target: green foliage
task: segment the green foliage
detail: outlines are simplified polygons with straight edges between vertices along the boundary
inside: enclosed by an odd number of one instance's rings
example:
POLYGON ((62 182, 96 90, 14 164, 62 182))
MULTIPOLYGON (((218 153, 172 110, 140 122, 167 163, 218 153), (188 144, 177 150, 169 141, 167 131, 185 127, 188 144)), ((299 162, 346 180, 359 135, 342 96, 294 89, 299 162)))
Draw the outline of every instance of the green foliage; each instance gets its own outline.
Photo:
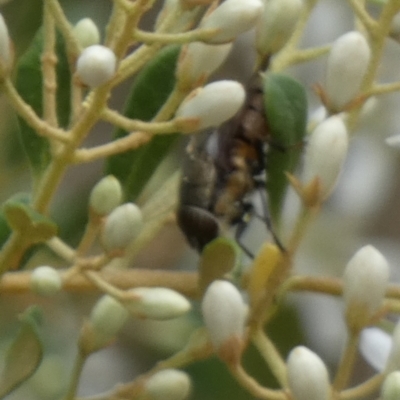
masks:
POLYGON ((38 213, 29 206, 29 195, 22 193, 14 196, 5 202, 3 209, 5 219, 11 229, 22 234, 29 242, 29 244, 37 244, 45 241, 56 235, 57 231, 57 225, 49 218, 38 213))
MULTIPOLYGON (((174 87, 175 79, 175 68, 180 49, 178 46, 169 46, 163 50, 142 69, 136 78, 125 107, 124 115, 130 118, 150 121, 165 102, 174 87)), ((114 175, 120 181, 124 188, 126 197, 131 200, 137 198, 157 167, 169 151, 178 136, 177 134, 157 135, 147 144, 137 149, 113 156, 109 158, 106 173, 114 175)), ((121 129, 117 129, 114 135, 115 139, 125 136, 129 133, 121 129)))
POLYGON ((8 350, 5 360, 4 368, 0 376, 0 398, 2 399, 33 375, 41 363, 43 355, 43 346, 38 331, 41 315, 40 311, 38 307, 32 306, 25 311, 20 317, 21 326, 19 331, 13 342, 8 350))
MULTIPOLYGON (((41 28, 35 36, 30 46, 27 50, 20 58, 17 65, 16 87, 21 96, 33 109, 40 116, 42 116, 43 99, 42 86, 43 82, 41 66, 41 60, 43 48, 43 32, 41 28)), ((20 138, 31 165, 32 171, 35 178, 39 178, 49 163, 51 158, 48 140, 38 135, 23 119, 19 118, 20 130, 20 138)), ((57 40, 56 51, 58 62, 56 67, 57 77, 57 112, 60 125, 64 127, 68 126, 70 111, 70 72, 63 39, 61 35, 57 35, 57 40)))
POLYGON ((268 174, 267 187, 271 215, 274 220, 279 220, 282 204, 284 198, 288 183, 285 173, 293 171, 297 164, 302 148, 303 140, 306 133, 307 113, 307 103, 306 94, 303 86, 292 78, 284 74, 276 73, 271 73, 265 75, 264 84, 264 104, 269 128, 271 136, 271 143, 270 148, 266 156, 266 162, 268 174))

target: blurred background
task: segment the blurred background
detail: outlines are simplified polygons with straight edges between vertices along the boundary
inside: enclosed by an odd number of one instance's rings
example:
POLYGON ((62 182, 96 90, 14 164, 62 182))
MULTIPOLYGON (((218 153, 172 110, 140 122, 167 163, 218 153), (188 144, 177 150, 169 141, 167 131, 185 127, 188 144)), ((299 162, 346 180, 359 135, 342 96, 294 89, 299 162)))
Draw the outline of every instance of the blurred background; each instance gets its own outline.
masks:
MULTIPOLYGON (((385 138, 400 133, 400 95, 391 93, 369 102, 351 141, 349 156, 337 188, 309 233, 296 261, 296 272, 303 274, 340 276, 348 260, 362 245, 373 244, 387 257, 391 265, 393 281, 399 281, 400 195, 400 150, 386 145, 385 138)), ((18 326, 16 316, 31 304, 39 304, 45 313, 42 334, 45 340, 45 358, 38 372, 22 387, 11 395, 9 399, 58 399, 65 389, 76 350, 76 340, 82 322, 88 315, 98 296, 64 293, 50 299, 42 299, 33 295, 2 295, 0 301, 0 355, 4 354, 18 326)), ((201 324, 197 304, 189 317, 167 322, 138 321, 130 320, 116 342, 110 347, 91 356, 84 370, 78 395, 87 396, 109 390, 119 382, 126 382, 153 366, 156 361, 167 357, 182 347, 193 329, 201 324)), ((345 338, 340 299, 303 293, 289 296, 287 305, 268 327, 268 331, 284 355, 295 345, 304 344, 320 355, 333 371, 345 338)), ((70 169, 54 202, 53 214, 60 227, 60 236, 72 245, 77 244, 87 220, 87 203, 90 190, 103 174, 104 162, 95 162, 70 169)), ((0 201, 4 201, 16 192, 29 191, 31 183, 28 163, 18 140, 16 119, 4 96, 0 96, 0 136, 2 143, 0 147, 0 201)), ((178 269, 196 270, 198 256, 187 245, 177 227, 172 223, 167 225, 135 261, 135 268, 178 269)), ((302 46, 307 47, 330 43, 343 33, 353 29, 353 15, 346 1, 320 0, 307 26, 302 46)), ((238 386, 217 359, 191 365, 187 370, 193 378, 194 389, 192 398, 196 400, 228 398, 232 400, 251 399, 250 395, 238 386)), ((42 0, 0 1, 1 8, 15 46, 16 57, 24 53, 41 23, 42 0)), ((230 57, 214 78, 224 77, 245 82, 252 72, 252 32, 239 38, 230 57)), ((68 0, 60 2, 72 24, 85 17, 92 18, 103 34, 113 4, 110 0, 68 0)), ((319 100, 312 90, 313 84, 324 82, 325 58, 292 68, 289 72, 305 86, 308 92, 310 118, 314 118, 319 107, 319 100)), ((390 39, 387 43, 379 77, 380 82, 400 81, 400 43, 390 39)), ((272 379, 263 362, 251 347, 245 357, 245 367, 258 381, 274 385, 272 379)), ((151 191, 159 179, 179 168, 179 162, 185 143, 180 139, 147 190, 151 191)), ((264 240, 266 233, 264 225, 255 220, 246 233, 246 241, 254 250, 264 240)), ((113 130, 100 124, 84 144, 90 146, 109 141, 113 130)), ((114 91, 111 103, 113 108, 122 109, 131 81, 114 91)), ((33 257, 25 267, 32 268, 45 260, 51 265, 58 265, 59 261, 42 252, 37 258, 33 257)), ((294 196, 289 193, 285 214, 289 227, 295 215, 296 203, 294 196)), ((365 379, 372 371, 360 360, 355 382, 365 379)), ((156 13, 150 12, 143 22, 145 28, 151 29, 156 13)))

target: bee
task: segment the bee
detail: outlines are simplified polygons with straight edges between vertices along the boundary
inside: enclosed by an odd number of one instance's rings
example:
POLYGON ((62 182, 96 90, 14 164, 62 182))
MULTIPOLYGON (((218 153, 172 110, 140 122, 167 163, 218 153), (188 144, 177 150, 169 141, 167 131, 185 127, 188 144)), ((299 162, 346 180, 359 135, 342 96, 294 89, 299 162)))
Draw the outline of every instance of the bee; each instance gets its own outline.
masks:
MULTIPOLYGON (((265 173, 265 154, 269 138, 268 128, 263 103, 263 93, 261 87, 261 79, 258 74, 252 78, 248 87, 246 101, 241 111, 232 119, 223 125, 216 131, 195 135, 191 140, 187 148, 187 158, 184 165, 184 170, 180 190, 180 202, 177 212, 177 218, 178 224, 191 246, 201 252, 208 243, 219 236, 223 227, 236 226, 236 239, 240 238, 248 223, 248 218, 253 212, 251 196, 256 189, 260 188, 260 194, 264 193, 263 202, 266 211, 265 184, 263 177, 265 173)), ((270 229, 269 217, 265 217, 267 224, 270 229)), ((245 253, 251 253, 243 246, 245 253)))

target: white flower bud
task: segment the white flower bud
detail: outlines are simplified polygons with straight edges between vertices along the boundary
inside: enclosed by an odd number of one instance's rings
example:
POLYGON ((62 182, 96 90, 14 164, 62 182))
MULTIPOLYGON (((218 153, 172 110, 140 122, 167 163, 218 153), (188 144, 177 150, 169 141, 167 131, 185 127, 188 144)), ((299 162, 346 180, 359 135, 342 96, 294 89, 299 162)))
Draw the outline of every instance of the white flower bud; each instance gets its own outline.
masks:
POLYGON ((367 245, 358 250, 348 263, 344 272, 343 281, 343 296, 346 308, 346 318, 349 328, 357 330, 364 327, 369 321, 372 316, 377 312, 381 305, 384 297, 389 277, 389 266, 385 258, 377 249, 370 245, 367 245))
POLYGON ((390 335, 382 330, 378 328, 374 327, 366 328, 361 332, 360 338, 359 347, 360 352, 365 360, 377 371, 382 372, 387 364, 391 350, 392 346, 392 339, 390 335))
POLYGON ((116 69, 116 57, 112 50, 102 45, 92 45, 83 50, 77 61, 76 71, 79 77, 83 83, 93 88, 97 87, 107 82, 114 76, 116 69))
POLYGON ((183 48, 181 54, 177 68, 177 78, 187 86, 192 85, 198 82, 203 82, 224 62, 232 47, 231 43, 219 45, 211 45, 198 42, 193 42, 183 48))
POLYGON ((235 81, 223 80, 208 84, 202 88, 199 88, 191 92, 178 109, 176 115, 179 118, 192 119, 197 122, 194 130, 200 130, 217 126, 234 116, 239 110, 243 104, 246 96, 245 91, 242 85, 235 81))
POLYGON ((86 48, 90 46, 100 44, 100 34, 98 29, 96 25, 91 18, 84 18, 77 22, 73 29, 74 36, 75 36, 82 48, 86 48))
POLYGON ((274 54, 280 50, 286 43, 293 32, 300 14, 303 4, 302 0, 270 0, 264 2, 264 11, 261 18, 258 21, 256 29, 256 42, 257 50, 261 55, 274 54))
POLYGON ((390 352, 387 363, 385 368, 385 372, 392 372, 392 371, 400 369, 400 322, 398 322, 393 332, 391 339, 391 345, 390 352))
POLYGON ((184 315, 190 310, 191 306, 190 302, 183 296, 177 292, 171 289, 159 287, 153 288, 144 288, 135 288, 128 291, 128 296, 120 300, 130 313, 139 318, 145 318, 159 320, 166 320, 175 318, 184 315))
POLYGON ((91 326, 96 336, 96 340, 105 344, 111 340, 120 330, 128 319, 129 313, 122 304, 109 295, 103 295, 97 302, 92 311, 90 317, 91 326))
POLYGON ((191 387, 190 377, 185 372, 174 369, 166 369, 155 374, 146 381, 145 386, 146 391, 152 400, 185 400, 189 395, 191 387))
POLYGON ((381 389, 381 399, 384 400, 398 400, 400 397, 400 371, 394 371, 388 375, 384 381, 384 382, 381 389))
POLYGON ((101 215, 107 215, 118 206, 121 202, 123 196, 122 189, 120 182, 112 175, 108 175, 100 180, 94 187, 91 192, 90 197, 89 203, 91 208, 96 214, 101 215))
POLYGON ((49 266, 41 266, 34 269, 31 274, 30 279, 30 287, 32 291, 40 295, 45 296, 50 296, 55 294, 61 290, 62 284, 62 280, 59 272, 55 269, 49 266))
POLYGON ((293 349, 288 356, 287 367, 289 387, 295 400, 326 400, 330 398, 330 385, 328 372, 324 363, 319 356, 304 346, 298 346, 293 349))
POLYGON ((200 25, 201 28, 205 28, 218 29, 218 32, 208 43, 224 43, 232 41, 240 34, 254 27, 256 21, 263 9, 263 5, 261 0, 226 0, 211 13, 205 17, 200 25))
POLYGON ((216 280, 206 290, 202 303, 202 312, 204 321, 209 333, 211 342, 218 355, 226 362, 238 362, 241 354, 244 337, 245 325, 247 314, 247 308, 240 293, 236 287, 228 281, 216 280))
POLYGON ((327 64, 326 87, 326 91, 330 106, 335 110, 340 110, 351 100, 357 95, 368 67, 371 53, 368 43, 362 34, 355 31, 344 34, 334 42, 329 55, 327 64))
POLYGON ((3 17, 1 13, 0 16, 0 61, 3 67, 7 69, 10 67, 12 62, 11 57, 12 57, 11 52, 11 45, 7 26, 3 17))
POLYGON ((339 116, 333 116, 320 123, 312 133, 310 137, 305 156, 304 175, 304 181, 308 182, 316 177, 319 177, 320 195, 323 199, 327 198, 333 189, 336 183, 340 173, 347 153, 348 145, 348 135, 346 126, 339 116))
POLYGON ((103 244, 108 251, 115 250, 124 250, 136 237, 141 230, 143 225, 142 214, 139 208, 134 203, 126 203, 114 209, 108 216, 106 220, 102 234, 103 244))

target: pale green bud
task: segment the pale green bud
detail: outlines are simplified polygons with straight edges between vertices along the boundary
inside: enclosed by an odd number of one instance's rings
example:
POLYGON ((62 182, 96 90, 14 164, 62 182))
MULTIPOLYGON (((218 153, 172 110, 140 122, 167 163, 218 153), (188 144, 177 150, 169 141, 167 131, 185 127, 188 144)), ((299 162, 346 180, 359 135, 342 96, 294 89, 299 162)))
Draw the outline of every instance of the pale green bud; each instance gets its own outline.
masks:
POLYGON ((145 384, 145 389, 151 400, 185 400, 190 395, 191 384, 189 376, 184 372, 174 369, 166 369, 155 374, 148 379, 145 384))
POLYGON ((116 71, 116 57, 112 50, 102 45, 93 45, 84 49, 77 61, 76 70, 79 77, 82 82, 92 88, 97 87, 109 81, 114 75, 116 71))
POLYGON ((382 304, 389 279, 389 266, 387 261, 383 255, 373 246, 367 245, 358 250, 348 263, 345 270, 343 278, 343 296, 346 308, 346 320, 350 329, 358 330, 366 325, 374 314, 378 311, 382 304))
POLYGON ((240 34, 253 28, 259 16, 263 9, 263 3, 259 0, 226 0, 212 12, 204 18, 199 28, 205 28, 218 29, 218 33, 208 42, 216 44, 231 42, 240 34))
POLYGON ((332 191, 338 179, 346 157, 348 148, 348 136, 347 129, 343 121, 340 117, 335 115, 325 120, 317 126, 310 136, 305 154, 304 167, 304 182, 307 183, 315 178, 319 179, 319 187, 321 199, 326 199, 332 191))
POLYGON ((30 279, 30 287, 32 291, 40 295, 45 296, 50 296, 55 294, 61 290, 62 284, 62 280, 59 272, 55 269, 49 266, 41 266, 34 269, 31 274, 30 279))
POLYGON ((121 202, 123 195, 121 184, 119 182, 114 176, 108 175, 100 180, 94 187, 91 192, 89 201, 91 209, 98 215, 107 215, 118 206, 121 202))
POLYGON ((219 45, 212 45, 199 42, 193 42, 182 49, 177 68, 177 77, 180 82, 189 87, 194 84, 204 81, 224 62, 232 47, 231 43, 219 45))
POLYGON ((381 391, 381 399, 384 400, 398 400, 400 397, 400 371, 394 371, 387 376, 382 386, 381 391))
POLYGON ((234 364, 239 361, 241 353, 243 349, 245 326, 247 315, 247 308, 239 291, 232 283, 222 280, 216 280, 210 284, 205 293, 202 303, 202 311, 204 322, 209 333, 211 342, 218 355, 226 362, 234 364))
POLYGON ((145 318, 159 320, 166 320, 176 318, 185 314, 190 310, 191 306, 190 302, 183 296, 177 292, 171 289, 159 287, 153 288, 147 288, 146 287, 130 289, 127 293, 128 295, 120 300, 130 313, 139 318, 145 318))
POLYGON ((128 319, 129 313, 122 304, 109 295, 103 295, 96 303, 90 315, 90 323, 93 331, 99 341, 106 343, 110 341, 120 330, 128 319))
POLYGON ((302 0, 268 0, 264 2, 264 11, 258 22, 256 29, 256 44, 258 53, 262 55, 274 54, 280 50, 286 43, 292 34, 300 15, 303 4, 302 0))
POLYGON ((235 81, 224 80, 211 83, 201 88, 196 89, 190 93, 180 106, 176 113, 176 117, 181 118, 196 120, 196 126, 194 130, 200 130, 218 126, 235 115, 239 110, 243 104, 245 99, 245 91, 242 85, 235 81))
POLYGON ((345 34, 338 38, 333 44, 328 58, 326 78, 326 92, 329 102, 330 107, 335 111, 340 110, 357 95, 368 67, 371 55, 371 51, 368 42, 360 32, 354 31, 345 34))
POLYGON ((75 36, 82 48, 86 48, 92 45, 100 44, 100 34, 98 29, 96 25, 91 18, 84 18, 77 22, 73 29, 73 32, 75 36))
POLYGON ((142 229, 143 225, 142 213, 138 206, 132 203, 126 203, 115 208, 108 216, 105 223, 102 234, 103 243, 107 251, 118 250, 123 250, 135 239, 142 229))
POLYGON ((328 372, 324 363, 319 356, 304 346, 298 346, 293 349, 288 356, 287 367, 289 387, 292 393, 293 399, 298 400, 326 400, 330 399, 330 385, 328 372))

